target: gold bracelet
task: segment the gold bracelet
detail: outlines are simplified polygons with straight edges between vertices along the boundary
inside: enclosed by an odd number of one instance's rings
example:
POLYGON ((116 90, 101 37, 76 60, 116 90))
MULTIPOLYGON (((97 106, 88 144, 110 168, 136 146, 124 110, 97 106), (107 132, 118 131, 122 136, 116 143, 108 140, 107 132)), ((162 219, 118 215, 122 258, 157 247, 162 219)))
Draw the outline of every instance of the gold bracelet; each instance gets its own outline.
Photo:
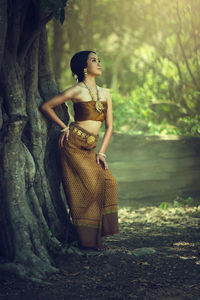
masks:
POLYGON ((106 158, 106 154, 100 152, 97 154, 106 158))
POLYGON ((68 127, 65 127, 65 128, 60 131, 63 132, 64 132, 68 130, 69 129, 69 125, 68 127))

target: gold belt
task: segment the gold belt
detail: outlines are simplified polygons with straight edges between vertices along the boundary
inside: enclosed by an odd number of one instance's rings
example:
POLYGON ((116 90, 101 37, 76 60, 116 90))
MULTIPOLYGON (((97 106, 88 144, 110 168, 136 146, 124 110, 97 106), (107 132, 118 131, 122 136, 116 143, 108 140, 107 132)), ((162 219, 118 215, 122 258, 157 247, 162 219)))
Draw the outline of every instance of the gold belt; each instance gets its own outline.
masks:
POLYGON ((95 140, 95 136, 86 134, 86 133, 76 127, 72 126, 71 125, 71 130, 78 135, 84 138, 85 140, 86 138, 87 143, 90 144, 94 142, 95 140))

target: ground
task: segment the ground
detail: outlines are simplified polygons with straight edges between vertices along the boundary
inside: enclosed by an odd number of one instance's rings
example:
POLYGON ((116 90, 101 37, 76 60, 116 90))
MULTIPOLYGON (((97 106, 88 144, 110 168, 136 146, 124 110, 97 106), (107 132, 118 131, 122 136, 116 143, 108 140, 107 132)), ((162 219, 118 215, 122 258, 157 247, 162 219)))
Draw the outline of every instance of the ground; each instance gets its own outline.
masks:
POLYGON ((75 300, 82 299, 92 300, 113 299, 168 300, 172 299, 177 300, 195 300, 200 299, 200 232, 199 228, 200 222, 200 206, 179 205, 177 201, 174 205, 169 205, 164 203, 160 206, 149 206, 136 208, 130 207, 120 207, 119 211, 120 233, 111 237, 106 238, 105 242, 113 248, 105 252, 80 252, 74 243, 69 250, 69 254, 65 257, 60 258, 56 257, 56 265, 60 268, 60 272, 51 276, 46 283, 51 284, 38 284, 18 279, 13 276, 6 277, 2 275, 0 286, 0 299, 40 300, 69 299, 75 300))

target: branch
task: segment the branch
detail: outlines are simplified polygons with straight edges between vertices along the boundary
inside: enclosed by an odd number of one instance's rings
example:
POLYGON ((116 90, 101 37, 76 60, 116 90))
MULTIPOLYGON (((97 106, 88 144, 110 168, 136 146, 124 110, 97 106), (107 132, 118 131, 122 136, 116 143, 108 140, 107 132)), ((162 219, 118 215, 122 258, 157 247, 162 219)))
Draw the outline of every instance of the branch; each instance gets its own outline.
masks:
POLYGON ((174 102, 170 100, 164 100, 160 99, 162 100, 156 99, 158 100, 153 100, 149 101, 149 106, 164 104, 175 106, 179 108, 180 108, 180 105, 179 104, 174 102))
POLYGON ((178 2, 177 0, 177 2, 176 9, 179 22, 179 30, 176 34, 178 39, 179 45, 181 49, 184 60, 189 73, 192 80, 198 91, 199 89, 200 91, 200 88, 192 72, 186 56, 184 47, 183 46, 181 38, 181 28, 182 23, 179 9, 178 2))
POLYGON ((194 40, 195 47, 194 51, 195 49, 195 55, 196 55, 195 59, 197 67, 197 69, 199 77, 200 77, 200 73, 199 66, 200 66, 199 61, 199 57, 198 53, 199 45, 197 41, 197 35, 196 33, 198 29, 197 30, 197 26, 195 29, 195 26, 193 18, 191 6, 189 10, 189 11, 191 23, 193 31, 193 35, 192 36, 194 40))

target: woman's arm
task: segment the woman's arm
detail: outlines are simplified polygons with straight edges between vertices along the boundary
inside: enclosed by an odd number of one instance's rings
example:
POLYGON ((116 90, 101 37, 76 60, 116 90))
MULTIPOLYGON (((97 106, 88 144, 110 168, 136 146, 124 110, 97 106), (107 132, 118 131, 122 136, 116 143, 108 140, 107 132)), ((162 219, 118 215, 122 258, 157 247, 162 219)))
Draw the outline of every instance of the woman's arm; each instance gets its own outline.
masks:
POLYGON ((106 129, 102 142, 99 152, 104 153, 106 153, 105 152, 107 148, 112 135, 113 129, 113 122, 112 105, 112 101, 109 90, 107 93, 106 101, 107 99, 107 112, 105 122, 106 129))
POLYGON ((56 123, 61 127, 63 128, 63 129, 67 127, 63 121, 58 117, 53 109, 54 107, 58 106, 67 101, 77 96, 80 90, 79 89, 77 86, 73 86, 63 91, 63 92, 59 94, 47 101, 42 104, 39 109, 49 117, 52 121, 56 123))
MULTIPOLYGON (((99 152, 100 153, 105 153, 105 152, 107 148, 112 135, 113 129, 113 123, 112 106, 112 102, 110 94, 110 93, 108 90, 106 98, 107 102, 107 112, 105 122, 106 129, 102 142, 99 152)), ((105 159, 106 158, 101 155, 97 154, 97 155, 96 159, 98 164, 102 161, 105 169, 108 169, 108 165, 105 159)))

